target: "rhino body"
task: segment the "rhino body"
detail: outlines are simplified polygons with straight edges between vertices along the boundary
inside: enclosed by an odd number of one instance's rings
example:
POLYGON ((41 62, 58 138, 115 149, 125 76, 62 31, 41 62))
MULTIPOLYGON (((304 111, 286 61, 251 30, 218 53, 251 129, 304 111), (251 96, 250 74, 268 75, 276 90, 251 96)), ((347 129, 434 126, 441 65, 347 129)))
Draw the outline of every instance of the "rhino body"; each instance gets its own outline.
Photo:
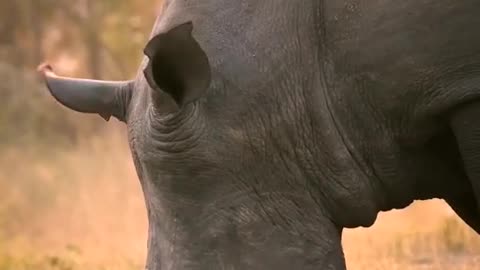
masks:
POLYGON ((131 151, 145 197, 149 221, 147 270, 278 269, 346 269, 341 243, 342 229, 373 225, 379 212, 406 207, 415 200, 443 198, 460 217, 476 231, 480 233, 480 214, 478 206, 480 179, 479 141, 480 117, 478 101, 480 97, 480 0, 379 0, 365 1, 313 0, 171 0, 165 2, 145 50, 145 56, 136 78, 123 82, 105 82, 58 77, 47 65, 39 69, 45 74, 50 91, 59 102, 77 111, 99 114, 107 120, 112 115, 127 124, 131 151))

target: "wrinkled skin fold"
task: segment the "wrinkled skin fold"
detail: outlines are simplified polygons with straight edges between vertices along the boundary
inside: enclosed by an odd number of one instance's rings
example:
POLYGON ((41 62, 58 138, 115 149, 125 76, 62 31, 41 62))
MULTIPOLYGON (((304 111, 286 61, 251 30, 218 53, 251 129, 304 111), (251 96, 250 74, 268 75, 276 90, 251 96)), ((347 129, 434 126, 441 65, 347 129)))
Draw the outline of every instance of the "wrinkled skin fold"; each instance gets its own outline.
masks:
POLYGON ((46 64, 39 68, 52 95, 63 105, 79 112, 98 114, 107 120, 112 116, 127 124, 131 152, 143 190, 149 219, 147 270, 274 269, 346 269, 340 238, 343 228, 371 226, 379 212, 406 207, 414 200, 441 198, 471 227, 480 233, 480 98, 480 36, 477 29, 480 24, 480 2, 476 0, 372 1, 306 0, 302 1, 280 0, 167 0, 144 51, 145 57, 135 79, 122 82, 106 82, 60 77, 46 64))

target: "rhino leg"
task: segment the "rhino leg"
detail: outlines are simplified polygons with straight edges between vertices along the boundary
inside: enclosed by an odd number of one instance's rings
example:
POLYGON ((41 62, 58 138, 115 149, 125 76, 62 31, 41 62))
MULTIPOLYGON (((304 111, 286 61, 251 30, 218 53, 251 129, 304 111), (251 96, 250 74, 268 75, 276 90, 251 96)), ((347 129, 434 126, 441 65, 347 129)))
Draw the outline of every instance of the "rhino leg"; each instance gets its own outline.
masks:
POLYGON ((478 210, 477 203, 474 196, 471 196, 471 194, 466 194, 466 196, 460 197, 453 197, 445 198, 445 200, 450 206, 455 213, 469 226, 479 234, 480 234, 480 213, 478 210))
POLYGON ((451 114, 449 119, 451 129, 455 135, 458 148, 460 152, 465 171, 471 183, 473 196, 464 196, 463 198, 451 198, 447 201, 458 215, 475 230, 480 234, 480 146, 480 102, 477 102, 463 105, 455 109, 451 114))

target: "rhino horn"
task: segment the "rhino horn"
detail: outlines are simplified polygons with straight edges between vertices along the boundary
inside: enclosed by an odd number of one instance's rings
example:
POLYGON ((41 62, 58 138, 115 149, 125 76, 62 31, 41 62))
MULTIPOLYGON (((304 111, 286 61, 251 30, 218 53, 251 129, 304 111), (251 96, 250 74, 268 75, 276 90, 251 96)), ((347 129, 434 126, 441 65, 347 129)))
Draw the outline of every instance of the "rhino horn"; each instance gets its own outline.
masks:
POLYGON ((59 76, 55 73, 49 64, 43 64, 38 67, 38 71, 43 75, 48 89, 52 96, 63 105, 78 112, 87 113, 97 113, 107 121, 113 116, 122 122, 126 122, 126 113, 129 101, 131 97, 131 92, 133 81, 106 81, 70 78, 59 76))

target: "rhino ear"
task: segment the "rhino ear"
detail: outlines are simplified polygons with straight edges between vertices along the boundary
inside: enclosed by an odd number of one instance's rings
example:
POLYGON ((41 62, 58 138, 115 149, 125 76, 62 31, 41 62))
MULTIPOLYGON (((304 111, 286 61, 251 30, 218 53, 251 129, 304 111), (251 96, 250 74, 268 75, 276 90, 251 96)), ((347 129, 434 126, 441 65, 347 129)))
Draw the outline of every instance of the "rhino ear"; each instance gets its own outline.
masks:
POLYGON ((144 50, 145 55, 149 58, 149 63, 143 72, 151 88, 156 91, 163 91, 170 95, 179 107, 181 107, 201 97, 209 86, 211 79, 211 73, 209 61, 205 53, 192 35, 193 26, 191 21, 183 24, 179 25, 164 33, 160 33, 151 39, 144 50))

